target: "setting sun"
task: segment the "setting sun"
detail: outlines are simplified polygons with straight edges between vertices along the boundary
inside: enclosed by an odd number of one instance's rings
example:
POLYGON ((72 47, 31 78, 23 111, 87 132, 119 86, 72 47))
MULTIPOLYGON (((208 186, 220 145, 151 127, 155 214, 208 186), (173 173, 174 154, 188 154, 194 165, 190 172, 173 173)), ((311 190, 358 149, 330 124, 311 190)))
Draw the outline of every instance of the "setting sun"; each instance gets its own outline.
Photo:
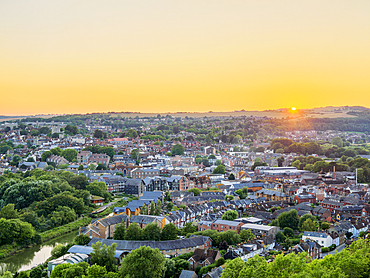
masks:
POLYGON ((294 111, 297 109, 294 107, 292 107, 291 110, 294 111))

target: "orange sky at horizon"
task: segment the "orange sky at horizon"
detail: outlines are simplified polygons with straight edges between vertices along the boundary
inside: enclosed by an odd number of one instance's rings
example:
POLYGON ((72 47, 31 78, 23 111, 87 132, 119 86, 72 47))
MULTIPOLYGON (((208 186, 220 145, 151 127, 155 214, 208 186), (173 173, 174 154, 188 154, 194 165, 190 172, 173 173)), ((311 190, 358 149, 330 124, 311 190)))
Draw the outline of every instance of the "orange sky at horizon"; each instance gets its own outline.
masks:
POLYGON ((318 0, 295 1, 291 0, 244 0, 152 1, 146 0, 136 1, 120 0, 98 1, 94 0, 62 1, 18 0, 20 1, 0 1, 0 115, 14 115, 83 113, 117 111, 166 112, 186 111, 190 112, 276 109, 285 107, 310 108, 322 106, 359 105, 370 107, 370 1, 318 0))

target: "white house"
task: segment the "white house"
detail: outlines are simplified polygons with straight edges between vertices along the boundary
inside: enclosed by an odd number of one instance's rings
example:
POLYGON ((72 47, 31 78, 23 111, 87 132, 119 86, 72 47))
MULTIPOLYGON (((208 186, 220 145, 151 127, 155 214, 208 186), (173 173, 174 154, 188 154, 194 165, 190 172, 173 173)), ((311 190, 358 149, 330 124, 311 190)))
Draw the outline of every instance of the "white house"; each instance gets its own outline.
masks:
POLYGON ((317 243, 321 245, 321 247, 328 247, 332 245, 333 244, 333 240, 331 236, 326 233, 322 232, 317 232, 305 231, 302 237, 302 240, 305 241, 308 239, 310 239, 317 242, 317 243))

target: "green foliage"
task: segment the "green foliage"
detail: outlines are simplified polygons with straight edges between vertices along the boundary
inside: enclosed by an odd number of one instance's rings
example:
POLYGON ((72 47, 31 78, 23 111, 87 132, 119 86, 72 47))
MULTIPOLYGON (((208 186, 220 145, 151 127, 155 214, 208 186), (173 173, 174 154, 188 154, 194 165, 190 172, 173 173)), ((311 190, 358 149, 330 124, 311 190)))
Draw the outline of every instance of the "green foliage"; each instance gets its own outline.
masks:
POLYGON ((256 167, 261 166, 268 166, 266 162, 261 162, 258 161, 254 162, 254 163, 251 168, 252 171, 254 171, 256 167))
POLYGON ((173 240, 177 239, 177 236, 179 232, 177 227, 174 224, 170 223, 166 225, 165 225, 162 230, 161 235, 161 240, 173 240))
POLYGON ((91 239, 86 235, 83 234, 76 236, 73 243, 76 245, 87 245, 90 241, 91 239))
POLYGON ((185 148, 181 144, 177 144, 172 146, 172 152, 171 150, 172 155, 184 155, 185 148))
POLYGON ((300 228, 304 231, 315 231, 317 230, 316 225, 316 223, 309 218, 310 219, 307 219, 304 223, 303 221, 302 228, 300 228))
POLYGON ((239 189, 234 192, 237 194, 238 194, 240 199, 245 199, 248 195, 248 187, 244 187, 241 189, 239 189))
MULTIPOLYGON (((316 220, 317 220, 315 216, 308 214, 307 214, 303 215, 303 216, 299 218, 299 223, 298 225, 299 229, 302 229, 302 226, 304 222, 308 219, 312 220, 312 222, 316 222, 316 220)), ((309 231, 308 229, 307 231, 309 231)), ((330 226, 329 227, 330 229, 330 226)))
POLYGON ((222 220, 228 220, 233 221, 233 220, 238 218, 238 212, 234 210, 229 210, 225 212, 222 217, 222 220))
POLYGON ((255 238, 255 237, 251 231, 250 229, 244 229, 240 231, 240 234, 239 234, 242 241, 248 241, 255 238))
POLYGON ((158 278, 162 277, 163 273, 165 269, 165 260, 163 256, 158 249, 153 249, 149 247, 143 246, 135 250, 134 250, 123 259, 120 270, 121 277, 125 277, 129 275, 128 277, 136 278, 147 277, 158 278))
POLYGON ((130 156, 131 158, 136 160, 137 161, 141 160, 140 159, 140 151, 137 149, 133 149, 131 152, 130 156))
POLYGON ((66 132, 70 134, 75 135, 79 132, 78 128, 76 126, 68 125, 64 128, 65 132, 66 132))
MULTIPOLYGON (((221 278, 230 277, 240 278, 249 277, 256 277, 275 278, 280 277, 284 278, 293 277, 323 277, 327 278, 346 277, 368 277, 370 272, 370 258, 369 254, 370 248, 369 240, 360 239, 341 252, 332 255, 326 256, 322 259, 311 260, 307 253, 300 253, 296 255, 292 253, 285 255, 281 254, 276 256, 275 260, 269 263, 265 259, 258 256, 251 258, 244 262, 239 258, 228 262, 222 274, 221 278)), ((328 247, 321 250, 324 252, 328 251, 328 247)))
POLYGON ((96 264, 92 264, 87 270, 87 278, 99 278, 104 277, 107 273, 106 267, 105 266, 101 266, 96 264))
POLYGON ((137 223, 133 222, 135 223, 130 224, 127 229, 125 237, 125 240, 141 240, 141 234, 142 232, 140 228, 137 223))
POLYGON ((284 229, 286 227, 292 228, 293 230, 297 230, 299 221, 299 219, 296 209, 295 211, 294 209, 287 212, 284 212, 279 215, 277 219, 279 223, 280 228, 284 229))
POLYGON ((118 240, 125 240, 126 230, 126 225, 123 221, 123 223, 118 224, 115 229, 113 235, 113 239, 118 240))
POLYGON ((193 233, 197 231, 197 228, 196 227, 191 224, 193 223, 186 223, 184 227, 183 227, 181 232, 183 236, 185 236, 190 233, 193 233))
POLYGON ((19 218, 19 214, 17 210, 14 208, 14 204, 8 204, 1 209, 0 214, 0 218, 11 219, 17 219, 19 218))
POLYGON ((229 201, 234 200, 234 196, 232 195, 225 195, 225 199, 224 197, 225 201, 229 201))
POLYGON ((125 134, 126 137, 132 138, 136 138, 138 135, 137 131, 134 129, 129 129, 125 134))
POLYGON ((159 241, 161 238, 161 230, 159 226, 155 223, 153 223, 146 225, 146 227, 142 230, 142 234, 141 236, 142 240, 149 240, 159 241))
POLYGON ((292 229, 289 227, 285 227, 283 232, 286 237, 293 237, 294 235, 293 229, 292 229))
POLYGON ((0 218, 0 245, 8 244, 12 244, 13 242, 22 243, 27 243, 27 242, 31 243, 31 241, 35 235, 35 231, 31 224, 22 221, 18 219, 10 219, 0 218))
POLYGON ((116 243, 114 243, 110 246, 103 245, 101 242, 97 242, 97 243, 92 245, 93 250, 91 254, 90 253, 91 257, 90 263, 92 264, 96 264, 100 266, 105 266, 108 272, 112 271, 116 271, 117 267, 116 266, 115 252, 116 248, 116 243))
POLYGON ((326 222, 322 222, 321 225, 321 229, 326 230, 330 228, 330 223, 326 222))
POLYGON ((213 170, 213 174, 225 174, 225 167, 224 165, 220 165, 218 166, 213 170))
POLYGON ((189 189, 188 192, 193 192, 194 194, 194 196, 199 196, 201 192, 201 190, 197 188, 191 188, 193 189, 189 189))

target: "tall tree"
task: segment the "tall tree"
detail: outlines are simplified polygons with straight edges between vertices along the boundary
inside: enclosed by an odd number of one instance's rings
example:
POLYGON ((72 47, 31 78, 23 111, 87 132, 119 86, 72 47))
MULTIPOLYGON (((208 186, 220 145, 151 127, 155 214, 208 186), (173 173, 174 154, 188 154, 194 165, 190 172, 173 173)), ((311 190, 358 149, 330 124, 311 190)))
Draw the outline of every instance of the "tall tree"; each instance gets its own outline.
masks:
POLYGON ((115 229, 113 235, 113 239, 118 240, 123 240, 125 239, 126 231, 125 224, 124 222, 119 224, 118 224, 115 229))
POLYGON ((142 231, 142 239, 145 240, 150 240, 159 241, 161 238, 161 228, 155 223, 150 223, 152 224, 148 224, 142 231))
POLYGON ((228 220, 232 221, 237 218, 238 218, 238 214, 237 211, 233 210, 229 210, 225 212, 222 217, 223 220, 228 220))
POLYGON ((297 230, 298 227, 299 219, 297 212, 295 209, 293 209, 288 212, 284 212, 279 215, 277 219, 279 222, 279 224, 280 228, 284 229, 285 227, 289 227, 293 229, 293 230, 297 230))
POLYGON ((184 155, 185 148, 181 144, 177 144, 172 146, 172 152, 171 150, 172 155, 184 155))
POLYGON ((161 235, 161 240, 173 240, 177 239, 178 233, 178 229, 174 224, 170 223, 166 225, 165 225, 162 230, 161 235))
POLYGON ((91 264, 95 264, 106 267, 107 271, 116 271, 117 268, 116 265, 115 253, 117 244, 113 243, 112 245, 107 247, 104 243, 104 246, 101 242, 97 242, 97 243, 92 245, 93 250, 90 255, 91 255, 91 261, 90 259, 91 264))
POLYGON ((138 224, 134 222, 135 223, 130 224, 126 231, 125 240, 141 240, 141 234, 142 232, 138 224))
POLYGON ((143 246, 135 250, 134 250, 123 259, 120 270, 121 277, 125 277, 127 276, 133 278, 140 278, 145 277, 158 278, 162 277, 164 271, 165 261, 163 256, 158 249, 153 249, 149 247, 143 246))

